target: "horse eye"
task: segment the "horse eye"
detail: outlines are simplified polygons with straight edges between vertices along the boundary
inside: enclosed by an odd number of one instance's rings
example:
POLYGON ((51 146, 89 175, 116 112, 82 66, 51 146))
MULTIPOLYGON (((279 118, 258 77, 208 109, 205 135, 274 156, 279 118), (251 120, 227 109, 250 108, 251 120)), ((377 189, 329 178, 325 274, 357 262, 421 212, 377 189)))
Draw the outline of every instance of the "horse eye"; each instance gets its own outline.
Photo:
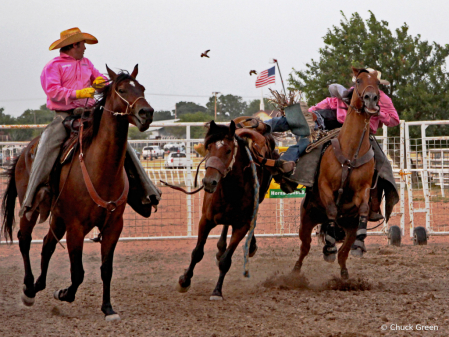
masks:
POLYGON ((120 93, 124 93, 126 92, 122 89, 118 89, 118 92, 120 93))
POLYGON ((231 150, 229 150, 225 153, 228 154, 232 153, 231 152, 231 150))
POLYGON ((359 85, 361 81, 360 80, 360 79, 357 79, 356 81, 359 85))

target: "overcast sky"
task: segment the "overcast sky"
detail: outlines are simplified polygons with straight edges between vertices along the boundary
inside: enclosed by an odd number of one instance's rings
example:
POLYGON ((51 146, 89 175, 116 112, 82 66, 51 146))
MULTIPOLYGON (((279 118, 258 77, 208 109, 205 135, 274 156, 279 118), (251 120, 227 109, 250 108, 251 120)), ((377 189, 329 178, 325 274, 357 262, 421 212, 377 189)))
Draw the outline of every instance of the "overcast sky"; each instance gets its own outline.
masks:
MULTIPOLYGON (((86 55, 101 72, 106 72, 105 64, 114 69, 132 70, 135 64, 139 63, 139 74, 137 78, 147 89, 146 96, 155 110, 172 110, 177 101, 192 101, 204 105, 213 91, 242 96, 246 101, 261 97, 261 90, 254 87, 255 76, 249 76, 249 69, 261 71, 273 66, 267 62, 272 58, 277 58, 285 81, 293 68, 304 69, 306 63, 313 58, 318 59, 318 49, 323 46, 323 36, 332 25, 338 25, 342 18, 341 9, 349 18, 353 12, 358 12, 365 20, 369 15, 368 10, 372 10, 379 20, 386 20, 392 29, 396 29, 406 22, 412 35, 421 34, 423 39, 444 44, 448 43, 449 19, 449 0, 383 0, 369 1, 335 0, 285 1, 241 0, 237 1, 223 0, 174 1, 168 0, 149 1, 121 0, 96 1, 34 0, 3 0, 0 17, 1 52, 0 57, 2 79, 0 86, 0 106, 6 109, 6 113, 16 116, 28 108, 34 109, 45 103, 45 96, 40 83, 40 74, 45 64, 60 52, 47 50, 51 43, 58 39, 61 31, 75 26, 97 37, 99 44, 87 46, 86 55), (210 59, 200 58, 200 53, 210 48, 210 59)), ((281 91, 279 75, 276 70, 276 85, 270 86, 281 91)), ((264 95, 269 95, 265 86, 264 95)))

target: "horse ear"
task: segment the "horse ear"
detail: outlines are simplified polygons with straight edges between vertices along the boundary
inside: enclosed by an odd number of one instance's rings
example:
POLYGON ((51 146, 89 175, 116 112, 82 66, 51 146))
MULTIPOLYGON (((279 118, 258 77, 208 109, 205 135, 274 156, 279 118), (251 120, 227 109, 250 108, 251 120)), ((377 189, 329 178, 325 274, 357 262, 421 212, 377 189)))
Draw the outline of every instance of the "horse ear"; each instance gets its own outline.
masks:
POLYGON ((115 81, 116 77, 117 79, 117 74, 108 67, 106 63, 106 68, 110 79, 113 81, 115 81))
POLYGON ((217 127, 217 126, 214 120, 212 120, 209 124, 209 130, 212 130, 217 127))
POLYGON ((356 78, 359 73, 360 71, 361 70, 356 68, 352 66, 351 66, 353 73, 353 74, 356 78))
POLYGON ((136 64, 134 68, 132 73, 131 74, 132 77, 135 78, 136 78, 136 77, 138 73, 138 64, 136 64))
POLYGON ((235 135, 236 126, 234 121, 233 119, 230 123, 229 128, 229 136, 232 137, 235 135))

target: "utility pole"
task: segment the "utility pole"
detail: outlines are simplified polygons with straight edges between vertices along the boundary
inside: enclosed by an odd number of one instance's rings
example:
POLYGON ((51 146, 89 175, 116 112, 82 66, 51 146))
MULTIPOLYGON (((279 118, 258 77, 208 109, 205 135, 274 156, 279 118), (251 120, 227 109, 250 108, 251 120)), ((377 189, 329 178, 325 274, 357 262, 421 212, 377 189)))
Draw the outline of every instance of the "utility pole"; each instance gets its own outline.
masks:
POLYGON ((220 94, 220 92, 214 92, 211 94, 215 95, 215 119, 214 117, 215 121, 217 118, 217 94, 220 94))
POLYGON ((273 59, 275 58, 271 59, 270 63, 275 63, 277 66, 279 73, 281 81, 285 96, 286 96, 286 92, 284 84, 281 73, 277 59, 273 59))

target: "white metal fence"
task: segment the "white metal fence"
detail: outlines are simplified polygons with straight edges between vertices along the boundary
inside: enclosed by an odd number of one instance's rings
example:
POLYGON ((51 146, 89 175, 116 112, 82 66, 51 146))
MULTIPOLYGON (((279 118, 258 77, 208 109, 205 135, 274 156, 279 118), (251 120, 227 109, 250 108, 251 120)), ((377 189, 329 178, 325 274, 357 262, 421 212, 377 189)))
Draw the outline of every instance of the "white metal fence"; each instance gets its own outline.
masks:
POLYGON ((409 122, 405 123, 405 138, 407 157, 407 172, 405 172, 407 185, 410 223, 410 236, 413 236, 413 229, 417 226, 425 226, 429 235, 449 235, 449 134, 436 137, 427 137, 427 128, 444 125, 449 125, 449 121, 424 121, 422 122, 409 122), (421 137, 413 138, 409 137, 413 129, 419 133, 421 137))
MULTIPOLYGON (((383 130, 383 135, 377 138, 392 165, 400 192, 400 201, 393 211, 393 215, 388 224, 384 224, 374 231, 370 231, 368 235, 384 235, 391 225, 399 225, 404 236, 406 214, 410 220, 411 235, 415 226, 424 225, 433 234, 449 234, 447 199, 449 183, 449 152, 447 152, 449 137, 425 137, 426 125, 437 124, 449 124, 449 121, 406 123, 402 121, 399 136, 390 136, 385 126, 383 130), (409 139, 409 128, 422 125, 423 134, 421 138, 409 139), (407 186, 408 196, 404 195, 407 186), (407 202, 409 207, 405 208, 407 202)), ((192 148, 203 139, 190 139, 191 126, 203 126, 203 123, 155 123, 151 127, 184 127, 186 131, 186 139, 130 140, 132 145, 141 156, 141 162, 149 176, 164 193, 157 213, 153 213, 148 220, 139 216, 128 206, 124 214, 125 223, 122 239, 134 240, 141 239, 191 238, 196 236, 199 219, 201 215, 203 192, 193 195, 186 195, 163 186, 158 180, 162 180, 192 190, 196 167, 201 159, 192 148), (192 160, 193 166, 188 165, 181 169, 165 169, 167 158, 143 159, 141 154, 144 147, 152 144, 161 145, 174 142, 184 143, 187 160, 192 160)), ((299 213, 301 198, 287 198, 285 199, 266 199, 260 207, 256 232, 260 236, 297 236, 299 224, 299 213)), ((5 150, 25 146, 27 142, 0 142, 1 153, 14 153, 5 150)), ((36 226, 34 239, 42 239, 48 230, 48 223, 36 226)), ((6 164, 14 157, 2 155, 1 163, 6 164)), ((198 180, 201 181, 205 171, 200 170, 198 180)), ((221 228, 217 228, 210 234, 218 235, 221 228)), ((44 128, 43 124, 35 127, 44 128)), ((0 192, 5 188, 3 183, 0 192)))

